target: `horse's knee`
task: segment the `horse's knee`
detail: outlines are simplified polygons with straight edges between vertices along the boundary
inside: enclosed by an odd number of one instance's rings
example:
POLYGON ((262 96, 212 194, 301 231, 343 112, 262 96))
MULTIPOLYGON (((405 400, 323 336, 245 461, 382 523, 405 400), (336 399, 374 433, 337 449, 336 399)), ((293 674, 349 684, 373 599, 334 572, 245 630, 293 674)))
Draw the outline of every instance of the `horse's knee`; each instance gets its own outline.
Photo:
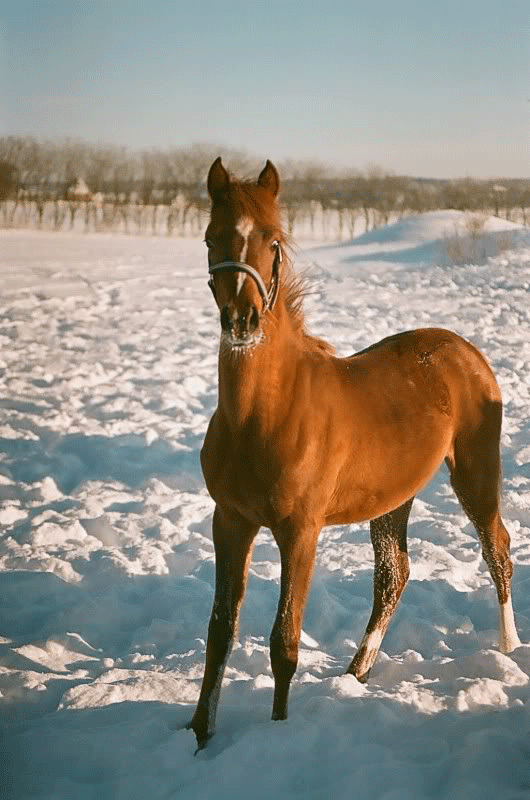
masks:
POLYGON ((293 637, 286 636, 286 632, 275 625, 271 634, 270 647, 271 665, 275 683, 272 717, 273 720, 283 720, 287 718, 288 697, 291 680, 296 670, 298 658, 298 640, 293 637))
POLYGON ((503 563, 510 558, 510 537, 503 523, 498 510, 488 515, 479 516, 475 523, 484 554, 489 553, 494 560, 500 563, 503 563))
POLYGON ((208 647, 215 651, 219 659, 224 660, 231 651, 236 631, 236 623, 232 616, 228 613, 223 613, 213 610, 208 627, 208 647))
POLYGON ((298 659, 298 642, 293 639, 288 639, 280 632, 273 630, 270 640, 270 654, 272 671, 276 681, 281 680, 290 681, 296 671, 298 659))

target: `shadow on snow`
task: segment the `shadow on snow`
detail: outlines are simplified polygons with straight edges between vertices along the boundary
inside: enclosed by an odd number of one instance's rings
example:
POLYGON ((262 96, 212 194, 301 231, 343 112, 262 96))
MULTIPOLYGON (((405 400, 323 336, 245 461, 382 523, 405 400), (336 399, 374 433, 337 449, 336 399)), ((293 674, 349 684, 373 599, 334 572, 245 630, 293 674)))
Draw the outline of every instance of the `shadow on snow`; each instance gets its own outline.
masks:
POLYGON ((171 485, 186 490, 202 485, 197 442, 198 437, 192 436, 189 442, 183 441, 184 449, 176 450, 166 441, 158 439, 148 445, 142 436, 128 435, 110 437, 99 435, 70 434, 62 437, 51 431, 39 429, 39 440, 0 438, 0 453, 3 470, 15 481, 31 484, 50 476, 65 495, 73 492, 85 481, 115 480, 131 488, 139 487, 152 477, 172 477, 171 485))

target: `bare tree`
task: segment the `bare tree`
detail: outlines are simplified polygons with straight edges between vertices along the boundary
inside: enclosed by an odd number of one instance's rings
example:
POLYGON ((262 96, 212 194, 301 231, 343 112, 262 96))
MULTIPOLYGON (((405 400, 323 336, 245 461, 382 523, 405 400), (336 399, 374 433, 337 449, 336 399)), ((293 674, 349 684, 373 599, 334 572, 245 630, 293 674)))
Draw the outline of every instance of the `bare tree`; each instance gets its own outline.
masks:
MULTIPOLYGON (((85 229, 128 230, 133 223, 140 231, 148 225, 153 233, 196 233, 202 228, 208 202, 204 179, 215 156, 222 155, 224 162, 236 172, 254 174, 263 160, 241 151, 205 144, 162 150, 155 149, 132 152, 114 145, 92 144, 69 138, 54 141, 9 135, 0 137, 0 161, 17 169, 19 191, 8 201, 3 201, 3 224, 26 224, 49 225, 55 229, 74 224, 79 211, 84 210, 85 229), (85 205, 80 201, 69 203, 66 192, 68 186, 80 177, 84 178, 91 190, 99 195, 98 202, 85 205)), ((362 174, 350 170, 341 174, 322 164, 297 160, 280 162, 282 177, 282 200, 290 233, 298 226, 307 225, 312 235, 316 235, 317 222, 321 222, 324 236, 356 235, 359 218, 363 218, 365 230, 384 224, 408 211, 421 212, 435 208, 453 208, 474 213, 495 213, 527 223, 530 200, 530 181, 500 178, 496 181, 480 181, 469 178, 455 181, 427 180, 398 177, 374 166, 362 174)))
POLYGON ((522 218, 522 224, 526 226, 529 224, 528 210, 530 207, 530 187, 520 187, 518 195, 518 200, 522 218))
POLYGON ((0 161, 0 200, 4 200, 15 195, 18 187, 18 170, 15 165, 7 161, 0 161))

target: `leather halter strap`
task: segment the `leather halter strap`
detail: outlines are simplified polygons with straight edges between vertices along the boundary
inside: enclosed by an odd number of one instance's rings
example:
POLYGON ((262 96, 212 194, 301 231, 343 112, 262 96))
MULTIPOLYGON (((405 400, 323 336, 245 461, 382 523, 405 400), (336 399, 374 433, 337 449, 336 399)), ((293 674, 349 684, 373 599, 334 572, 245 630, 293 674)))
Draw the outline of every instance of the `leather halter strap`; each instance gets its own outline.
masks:
MULTIPOLYGON (((280 282, 280 266, 283 259, 280 242, 273 242, 276 252, 273 264, 271 282, 268 290, 261 276, 257 270, 246 263, 235 261, 227 261, 208 266, 210 276, 217 272, 243 272, 249 275, 255 282, 263 302, 263 306, 262 313, 272 309, 276 301, 278 294, 280 282)), ((215 295, 215 290, 212 276, 209 281, 210 288, 215 295)))

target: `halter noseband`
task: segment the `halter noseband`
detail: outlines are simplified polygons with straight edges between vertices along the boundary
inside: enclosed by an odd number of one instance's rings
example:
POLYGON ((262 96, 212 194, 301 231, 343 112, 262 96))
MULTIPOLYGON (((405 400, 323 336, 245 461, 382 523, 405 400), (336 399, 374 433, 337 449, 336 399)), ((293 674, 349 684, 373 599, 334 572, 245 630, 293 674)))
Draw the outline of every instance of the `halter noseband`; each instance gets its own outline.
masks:
MULTIPOLYGON (((283 258, 280 242, 276 241, 272 243, 276 251, 272 269, 271 286, 267 288, 261 276, 257 270, 246 263, 234 261, 226 261, 213 265, 209 265, 208 271, 211 276, 216 272, 243 272, 252 277, 257 287, 263 302, 263 308, 262 313, 273 309, 275 303, 278 295, 280 280, 280 268, 283 258)), ((208 284, 215 298, 215 289, 212 276, 208 284)))

